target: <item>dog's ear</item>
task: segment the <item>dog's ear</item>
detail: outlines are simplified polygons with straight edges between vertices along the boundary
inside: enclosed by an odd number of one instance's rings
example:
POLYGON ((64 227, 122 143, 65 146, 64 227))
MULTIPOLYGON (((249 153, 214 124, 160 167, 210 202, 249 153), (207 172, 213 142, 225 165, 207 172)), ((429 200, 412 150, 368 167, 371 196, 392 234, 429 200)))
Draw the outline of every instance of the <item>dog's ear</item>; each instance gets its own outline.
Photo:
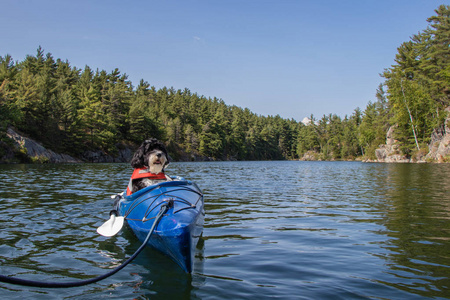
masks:
POLYGON ((141 168, 145 166, 144 158, 145 148, 145 144, 142 144, 136 151, 133 156, 130 163, 133 168, 141 168))
POLYGON ((170 162, 169 156, 167 155, 166 155, 166 161, 163 167, 163 172, 165 169, 169 164, 170 162))

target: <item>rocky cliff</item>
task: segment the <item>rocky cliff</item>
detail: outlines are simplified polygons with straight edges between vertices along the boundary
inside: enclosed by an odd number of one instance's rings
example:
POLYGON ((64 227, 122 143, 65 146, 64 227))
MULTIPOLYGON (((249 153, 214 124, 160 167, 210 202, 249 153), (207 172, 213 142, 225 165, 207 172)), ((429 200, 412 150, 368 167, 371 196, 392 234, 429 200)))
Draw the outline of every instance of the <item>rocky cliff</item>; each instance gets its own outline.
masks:
POLYGON ((449 116, 441 127, 435 130, 432 135, 431 141, 429 145, 429 152, 425 158, 428 161, 432 160, 438 162, 450 162, 450 106, 446 110, 449 116))
POLYGON ((378 162, 410 162, 410 159, 408 158, 399 151, 399 145, 400 147, 399 141, 394 138, 394 134, 396 126, 391 126, 388 131, 386 135, 386 144, 380 146, 375 152, 378 162))
MULTIPOLYGON (((30 138, 23 136, 25 135, 20 134, 11 127, 7 129, 7 135, 13 142, 16 152, 20 152, 34 162, 49 163, 73 163, 92 162, 96 163, 115 162, 128 162, 131 158, 132 154, 132 150, 126 147, 122 147, 118 150, 118 154, 114 156, 105 153, 101 151, 87 151, 79 158, 75 158, 69 155, 56 153, 54 151, 47 149, 39 143, 30 138)), ((13 154, 7 151, 4 161, 12 161, 13 154)))
POLYGON ((411 158, 407 157, 399 151, 399 142, 394 137, 394 133, 396 126, 391 126, 386 135, 386 144, 380 146, 380 148, 376 149, 376 156, 378 162, 437 162, 441 163, 444 162, 450 162, 450 106, 444 111, 448 111, 448 116, 443 125, 434 131, 432 135, 430 144, 428 146, 428 152, 426 155, 418 156, 411 158))
POLYGON ((18 151, 26 151, 26 155, 34 161, 54 163, 78 163, 83 161, 72 157, 66 154, 59 154, 47 149, 37 142, 29 138, 23 136, 19 134, 11 128, 7 128, 7 136, 15 142, 15 146, 18 151))

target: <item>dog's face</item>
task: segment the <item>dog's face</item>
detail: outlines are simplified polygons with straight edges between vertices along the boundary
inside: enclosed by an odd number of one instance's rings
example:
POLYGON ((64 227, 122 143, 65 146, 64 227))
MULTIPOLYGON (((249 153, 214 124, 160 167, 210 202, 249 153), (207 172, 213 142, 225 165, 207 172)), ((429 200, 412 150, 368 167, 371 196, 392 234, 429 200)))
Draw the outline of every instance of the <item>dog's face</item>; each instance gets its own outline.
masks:
POLYGON ((148 154, 148 167, 151 173, 156 174, 163 172, 165 166, 166 166, 167 162, 167 158, 164 152, 158 149, 157 149, 150 151, 148 154))
POLYGON ((134 168, 148 168, 150 172, 156 174, 164 171, 165 166, 169 165, 169 158, 165 146, 161 142, 156 139, 152 138, 143 142, 139 148, 136 151, 131 161, 131 166, 134 168))

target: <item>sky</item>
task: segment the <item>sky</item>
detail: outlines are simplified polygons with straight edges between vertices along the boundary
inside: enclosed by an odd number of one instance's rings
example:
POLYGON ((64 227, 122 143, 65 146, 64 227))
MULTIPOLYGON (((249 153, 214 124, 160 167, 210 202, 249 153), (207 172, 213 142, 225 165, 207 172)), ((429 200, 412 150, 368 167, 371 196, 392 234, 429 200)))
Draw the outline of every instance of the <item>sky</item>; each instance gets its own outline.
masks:
POLYGON ((385 80, 379 75, 393 64, 398 46, 429 26, 426 19, 434 15, 434 10, 441 4, 449 5, 450 1, 420 0, 206 0, 138 0, 121 1, 85 0, 0 0, 0 56, 11 55, 15 61, 23 61, 27 55, 35 55, 39 45, 56 59, 68 60, 72 66, 82 69, 86 66, 110 72, 116 68, 127 75, 134 87, 142 79, 158 89, 165 86, 190 91, 206 97, 222 99, 226 104, 246 108, 259 115, 275 115, 299 121, 312 114, 317 118, 330 114, 351 115, 357 107, 364 110, 369 101, 375 101, 376 88, 385 80))

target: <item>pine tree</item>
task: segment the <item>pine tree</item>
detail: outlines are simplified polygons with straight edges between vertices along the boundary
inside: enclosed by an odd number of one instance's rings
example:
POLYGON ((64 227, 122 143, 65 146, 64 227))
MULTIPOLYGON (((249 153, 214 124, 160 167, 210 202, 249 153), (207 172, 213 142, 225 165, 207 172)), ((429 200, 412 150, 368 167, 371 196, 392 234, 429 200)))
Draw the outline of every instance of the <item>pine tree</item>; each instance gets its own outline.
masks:
POLYGON ((405 42, 399 47, 395 65, 383 73, 388 89, 389 108, 392 115, 392 123, 397 124, 396 137, 402 144, 401 149, 406 155, 412 155, 417 148, 424 147, 429 141, 432 130, 442 124, 445 115, 442 110, 449 104, 448 88, 450 84, 450 78, 446 76, 449 65, 450 27, 449 22, 450 6, 441 5, 436 11, 437 15, 428 19, 433 29, 428 29, 412 37, 411 41, 405 42))

